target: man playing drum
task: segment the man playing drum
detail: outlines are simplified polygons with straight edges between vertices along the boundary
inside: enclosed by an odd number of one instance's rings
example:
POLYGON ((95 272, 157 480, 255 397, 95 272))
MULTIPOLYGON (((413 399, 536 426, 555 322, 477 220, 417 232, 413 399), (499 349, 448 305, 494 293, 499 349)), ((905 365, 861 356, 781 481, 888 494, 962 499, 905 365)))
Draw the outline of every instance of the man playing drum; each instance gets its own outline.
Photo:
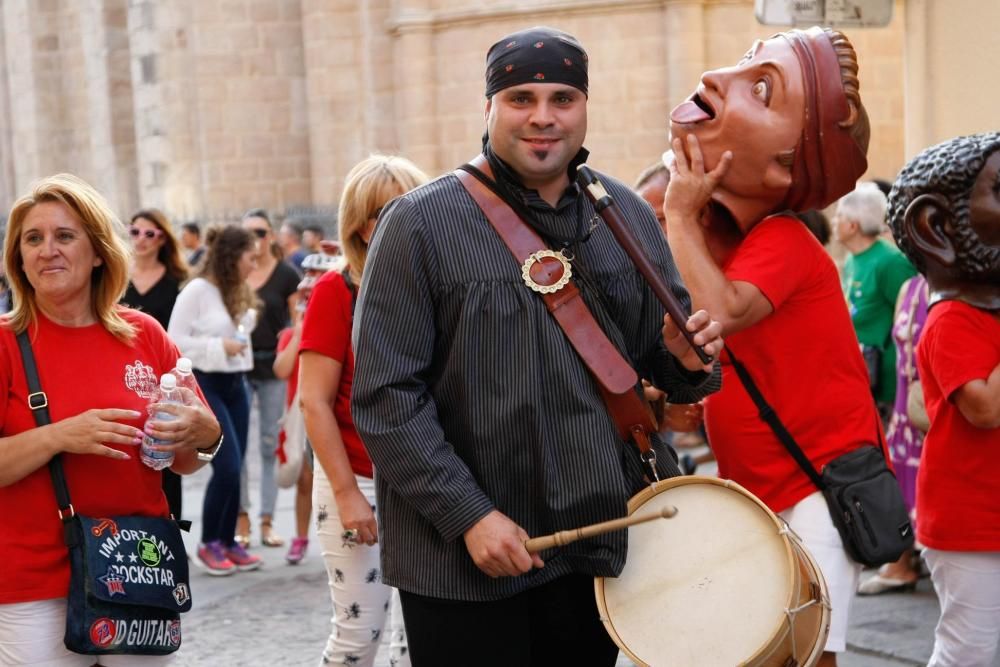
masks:
MULTIPOLYGON (((647 473, 634 446, 621 439, 592 376, 543 302, 522 280, 522 268, 455 175, 447 175, 396 200, 382 213, 393 222, 377 228, 358 302, 354 333, 356 360, 352 415, 375 464, 384 582, 400 589, 413 665, 614 665, 618 650, 601 625, 595 605, 593 576, 615 576, 624 566, 627 536, 621 531, 543 553, 545 560, 524 550, 525 538, 624 516, 628 497, 644 486, 647 473)), ((503 37, 487 55, 484 156, 493 175, 488 186, 572 267, 573 280, 605 333, 642 376, 652 379, 676 403, 694 403, 719 388, 718 371, 700 362, 605 226, 593 224, 594 210, 572 179, 578 164, 584 163, 588 96, 587 57, 576 38, 551 28, 534 28, 503 37)), ((627 186, 604 176, 605 183, 683 306, 690 305, 653 212, 627 186)), ((711 356, 721 352, 720 326, 701 310, 684 324, 711 356)), ((653 436, 660 477, 679 475, 672 452, 653 436)))
MULTIPOLYGON (((722 321, 728 349, 745 365, 760 391, 816 469, 866 443, 879 443, 878 421, 865 370, 833 262, 800 220, 780 212, 822 208, 851 190, 866 168, 869 123, 858 93, 857 58, 849 41, 839 32, 814 28, 787 32, 755 43, 736 66, 705 73, 695 93, 670 114, 673 156, 665 213, 669 242, 695 306, 706 309, 722 321)), ((707 400, 705 416, 710 441, 718 460, 720 476, 740 483, 788 521, 818 562, 829 586, 832 608, 830 633, 820 665, 836 665, 836 652, 845 650, 848 612, 860 569, 847 555, 822 495, 769 428, 724 352, 722 391, 707 400)))

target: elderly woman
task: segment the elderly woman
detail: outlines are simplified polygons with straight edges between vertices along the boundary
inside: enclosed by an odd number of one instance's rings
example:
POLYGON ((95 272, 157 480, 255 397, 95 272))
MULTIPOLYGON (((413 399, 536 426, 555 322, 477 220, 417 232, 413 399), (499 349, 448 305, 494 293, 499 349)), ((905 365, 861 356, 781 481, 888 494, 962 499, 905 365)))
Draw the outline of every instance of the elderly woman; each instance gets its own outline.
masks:
MULTIPOLYGON (((95 657, 70 653, 63 644, 69 580, 69 561, 47 463, 59 454, 76 511, 93 516, 129 515, 168 516, 168 506, 161 489, 160 473, 143 465, 138 454, 146 406, 161 375, 173 369, 179 354, 158 323, 148 315, 117 305, 128 283, 129 251, 123 240, 125 230, 99 194, 78 178, 63 174, 39 181, 12 207, 3 257, 17 305, 0 323, 0 507, 5 508, 5 526, 0 539, 0 664, 95 665, 95 657), (37 428, 27 401, 27 384, 15 335, 26 330, 30 335, 41 383, 47 393, 53 423, 37 428)), ((176 421, 152 424, 151 435, 173 442, 175 473, 192 473, 219 447, 221 431, 211 412, 201 405, 160 407, 177 415, 176 421)), ((164 664, 166 657, 100 656, 97 665, 164 664)))

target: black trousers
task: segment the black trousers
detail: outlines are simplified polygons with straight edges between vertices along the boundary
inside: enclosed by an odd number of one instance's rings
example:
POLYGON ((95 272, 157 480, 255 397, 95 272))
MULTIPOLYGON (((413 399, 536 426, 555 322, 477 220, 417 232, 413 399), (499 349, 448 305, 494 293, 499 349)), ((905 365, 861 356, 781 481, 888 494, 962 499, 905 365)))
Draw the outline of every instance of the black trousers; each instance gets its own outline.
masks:
POLYGON ((583 667, 614 667, 619 650, 611 640, 599 618, 594 592, 594 578, 582 575, 567 575, 547 584, 503 600, 484 602, 452 601, 400 592, 409 649, 413 667, 518 667, 564 665, 583 667))

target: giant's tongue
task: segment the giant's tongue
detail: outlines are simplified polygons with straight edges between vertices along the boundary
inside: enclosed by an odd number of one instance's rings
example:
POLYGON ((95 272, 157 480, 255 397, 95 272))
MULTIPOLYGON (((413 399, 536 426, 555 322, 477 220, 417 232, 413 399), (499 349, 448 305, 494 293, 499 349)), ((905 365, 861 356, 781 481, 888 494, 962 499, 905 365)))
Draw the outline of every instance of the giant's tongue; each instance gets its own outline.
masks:
POLYGON ((695 123, 712 118, 706 111, 697 105, 694 101, 688 100, 675 107, 670 115, 671 121, 678 123, 695 123))

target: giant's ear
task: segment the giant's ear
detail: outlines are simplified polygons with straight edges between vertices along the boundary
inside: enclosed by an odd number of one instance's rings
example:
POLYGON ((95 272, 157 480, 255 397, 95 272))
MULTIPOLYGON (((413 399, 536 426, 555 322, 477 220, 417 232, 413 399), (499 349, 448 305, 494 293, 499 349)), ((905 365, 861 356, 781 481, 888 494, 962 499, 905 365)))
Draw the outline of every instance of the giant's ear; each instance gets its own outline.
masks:
POLYGON ((922 194, 911 202, 904 213, 903 224, 906 235, 915 250, 922 255, 944 267, 951 267, 957 259, 951 236, 953 225, 953 217, 949 203, 944 197, 938 194, 922 194))
POLYGON ((492 96, 486 100, 484 114, 484 119, 488 121, 489 116, 492 106, 492 96))

